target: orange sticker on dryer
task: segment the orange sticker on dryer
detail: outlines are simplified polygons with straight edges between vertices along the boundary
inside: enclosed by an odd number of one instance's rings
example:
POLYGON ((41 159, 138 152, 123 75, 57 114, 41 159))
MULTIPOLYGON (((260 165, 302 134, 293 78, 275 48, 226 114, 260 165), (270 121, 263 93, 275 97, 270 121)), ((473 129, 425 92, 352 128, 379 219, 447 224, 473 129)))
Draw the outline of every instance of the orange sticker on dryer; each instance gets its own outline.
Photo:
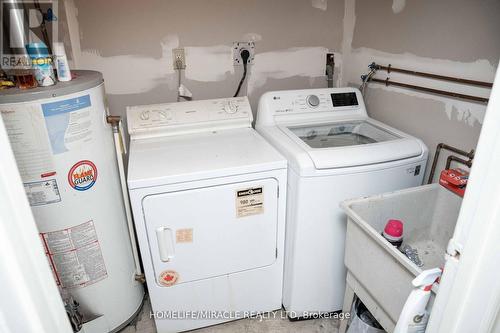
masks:
POLYGON ((166 270, 168 271, 163 271, 159 276, 158 282, 163 286, 169 287, 177 283, 179 276, 177 272, 172 270, 166 270))
POLYGON ((191 228, 188 228, 184 229, 180 229, 176 230, 176 243, 192 243, 193 241, 193 229, 191 228))

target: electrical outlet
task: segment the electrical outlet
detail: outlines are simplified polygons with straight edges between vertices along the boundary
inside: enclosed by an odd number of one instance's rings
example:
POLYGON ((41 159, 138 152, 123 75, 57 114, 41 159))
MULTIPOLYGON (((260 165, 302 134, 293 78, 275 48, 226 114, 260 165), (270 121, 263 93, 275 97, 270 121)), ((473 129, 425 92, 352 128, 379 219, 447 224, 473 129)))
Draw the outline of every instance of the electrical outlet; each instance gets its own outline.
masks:
POLYGON ((176 49, 172 49, 173 61, 173 68, 176 70, 181 69, 186 69, 185 52, 183 48, 174 48, 176 49))
POLYGON ((241 51, 245 49, 249 51, 250 55, 248 59, 247 64, 254 64, 255 44, 252 40, 247 42, 235 42, 234 41, 232 50, 233 60, 233 65, 235 66, 239 66, 243 65, 242 60, 240 55, 241 51))

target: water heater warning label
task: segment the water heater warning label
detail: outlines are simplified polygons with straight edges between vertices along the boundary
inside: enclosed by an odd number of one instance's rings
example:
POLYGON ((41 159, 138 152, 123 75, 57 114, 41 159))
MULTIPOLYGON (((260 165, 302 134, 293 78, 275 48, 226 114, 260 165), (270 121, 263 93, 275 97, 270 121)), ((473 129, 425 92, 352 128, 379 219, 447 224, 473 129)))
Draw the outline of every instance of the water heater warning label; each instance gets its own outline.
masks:
POLYGON ((264 202, 263 187, 254 187, 256 188, 251 188, 239 190, 236 191, 236 214, 238 218, 253 215, 259 214, 263 213, 264 209, 264 202))
POLYGON ((91 100, 89 95, 82 95, 74 98, 47 103, 41 105, 47 128, 53 153, 58 154, 83 147, 87 146, 92 140, 92 109, 91 100))
POLYGON ((40 234, 42 239, 46 254, 58 285, 64 288, 69 288, 84 287, 108 277, 102 253, 100 247, 93 221, 88 222, 69 228, 40 234))
POLYGON ((30 206, 37 206, 60 202, 61 199, 57 183, 55 179, 50 179, 52 180, 24 183, 25 191, 30 204, 30 206))
POLYGON ((37 104, 28 104, 22 103, 8 106, 1 106, 0 112, 8 134, 10 143, 13 150, 19 171, 24 182, 36 181, 44 178, 45 175, 54 173, 55 168, 47 130, 41 109, 37 104))

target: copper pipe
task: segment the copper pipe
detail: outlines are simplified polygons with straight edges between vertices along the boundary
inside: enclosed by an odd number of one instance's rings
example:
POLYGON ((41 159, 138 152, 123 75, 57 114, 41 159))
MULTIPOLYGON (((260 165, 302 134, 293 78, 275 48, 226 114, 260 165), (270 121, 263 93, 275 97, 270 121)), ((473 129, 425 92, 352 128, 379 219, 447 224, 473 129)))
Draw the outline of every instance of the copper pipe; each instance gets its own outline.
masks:
POLYGON ((472 167, 472 161, 471 159, 467 160, 465 160, 454 155, 449 155, 451 156, 448 156, 446 165, 445 169, 449 169, 451 165, 451 162, 454 161, 462 164, 465 165, 470 168, 472 167))
POLYGON ((112 116, 108 115, 106 118, 107 123, 111 124, 114 127, 119 125, 117 124, 121 121, 121 117, 119 116, 112 116))
POLYGON ((408 84, 399 82, 391 81, 388 79, 384 80, 372 78, 370 81, 375 82, 382 83, 387 86, 392 85, 412 89, 426 92, 430 93, 443 95, 462 99, 466 99, 475 101, 477 102, 486 103, 490 100, 487 98, 479 97, 475 96, 457 93, 441 90, 425 87, 413 85, 408 84))
POLYGON ((404 69, 393 67, 389 64, 388 66, 384 66, 376 64, 373 64, 374 68, 378 70, 382 69, 387 71, 388 73, 393 72, 397 72, 406 74, 411 75, 436 79, 453 82, 490 88, 493 86, 493 83, 481 81, 466 79, 447 76, 435 74, 404 69))
MULTIPOLYGON (((436 148, 436 149, 431 170, 429 175, 428 184, 431 184, 433 180, 436 167, 438 162, 441 149, 445 149, 453 152, 460 155, 468 157, 469 160, 471 164, 475 154, 474 148, 469 152, 462 150, 444 143, 439 143, 436 148)), ((447 162, 447 167, 449 167, 448 163, 447 162)))

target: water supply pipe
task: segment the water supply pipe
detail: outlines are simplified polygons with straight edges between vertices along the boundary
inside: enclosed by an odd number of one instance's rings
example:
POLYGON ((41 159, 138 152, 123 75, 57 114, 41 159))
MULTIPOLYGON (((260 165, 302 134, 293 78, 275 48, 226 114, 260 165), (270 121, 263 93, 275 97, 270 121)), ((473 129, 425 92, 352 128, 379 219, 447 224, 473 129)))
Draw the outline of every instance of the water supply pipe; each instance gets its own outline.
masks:
POLYGON ((453 97, 461 99, 470 100, 477 102, 486 103, 490 100, 488 98, 458 93, 437 89, 415 85, 395 81, 391 81, 390 78, 386 78, 385 80, 372 78, 368 81, 375 82, 384 84, 387 86, 391 85, 406 88, 425 92, 429 93, 442 95, 450 97, 453 97))
POLYGON ((480 87, 490 88, 494 85, 492 84, 494 83, 475 80, 454 77, 430 73, 404 69, 394 67, 390 64, 387 66, 380 65, 373 62, 370 66, 378 70, 385 70, 388 74, 391 72, 397 72, 409 75, 417 76, 434 79, 464 84, 471 85, 482 86, 480 87))
POLYGON ((107 122, 112 126, 115 145, 116 159, 117 160, 123 200, 125 209, 127 224, 133 255, 136 271, 135 280, 143 283, 146 281, 140 265, 139 255, 137 245, 131 210, 130 203, 126 181, 123 159, 124 149, 124 143, 120 131, 121 116, 108 116, 106 118, 107 122))
POLYGON ((467 160, 465 160, 461 158, 454 155, 449 155, 451 156, 448 156, 446 165, 445 169, 449 169, 451 165, 451 162, 454 161, 462 164, 465 165, 470 168, 472 167, 472 161, 471 159, 467 160))
POLYGON ((470 160, 466 161, 464 160, 452 155, 448 157, 448 160, 445 168, 449 168, 452 160, 454 160, 464 164, 471 168, 472 164, 472 161, 474 158, 475 151, 472 149, 468 152, 452 146, 448 145, 444 143, 439 143, 436 148, 436 149, 431 169, 428 181, 428 185, 432 183, 439 158, 440 153, 443 148, 447 150, 466 157, 470 160))

